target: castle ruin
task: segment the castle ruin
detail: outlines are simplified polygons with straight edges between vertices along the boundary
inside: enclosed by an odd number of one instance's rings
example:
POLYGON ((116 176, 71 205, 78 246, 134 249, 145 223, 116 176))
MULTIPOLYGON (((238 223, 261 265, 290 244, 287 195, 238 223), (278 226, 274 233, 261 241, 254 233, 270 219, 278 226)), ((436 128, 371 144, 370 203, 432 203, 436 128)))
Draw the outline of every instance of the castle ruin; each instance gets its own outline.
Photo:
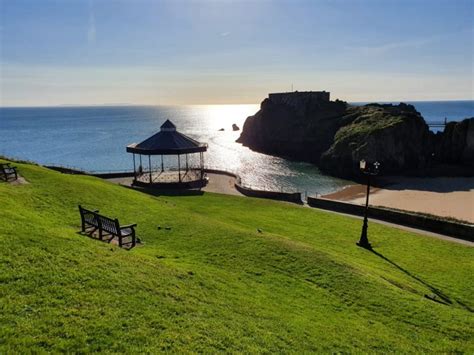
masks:
POLYGON ((287 103, 296 100, 308 99, 317 100, 328 102, 330 101, 330 92, 322 91, 304 91, 302 92, 296 91, 292 92, 276 93, 270 93, 268 96, 269 100, 275 103, 287 103))

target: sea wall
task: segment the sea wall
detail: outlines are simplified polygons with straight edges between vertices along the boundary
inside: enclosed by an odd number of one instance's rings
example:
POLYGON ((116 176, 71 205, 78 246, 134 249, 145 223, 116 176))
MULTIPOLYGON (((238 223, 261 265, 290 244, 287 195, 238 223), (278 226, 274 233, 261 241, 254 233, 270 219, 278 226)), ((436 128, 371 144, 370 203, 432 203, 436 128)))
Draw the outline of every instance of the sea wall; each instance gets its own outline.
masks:
POLYGON ((235 187, 238 191, 247 196, 252 197, 263 198, 284 201, 300 204, 304 203, 302 201, 301 193, 299 192, 291 193, 274 191, 262 190, 257 190, 248 188, 240 185, 236 183, 235 187))
POLYGON ((232 172, 216 169, 206 168, 205 167, 204 172, 208 173, 212 173, 229 176, 234 178, 240 182, 240 176, 232 172))
POLYGON ((86 172, 78 169, 65 167, 59 166, 45 166, 46 168, 63 173, 64 174, 73 174, 86 175, 90 175, 86 172))
POLYGON ((133 172, 113 172, 111 173, 93 173, 89 174, 89 175, 97 177, 104 179, 118 178, 125 177, 133 177, 135 173, 133 172))
MULTIPOLYGON (((420 229, 458 238, 474 242, 474 225, 454 222, 434 218, 429 216, 406 212, 397 211, 378 207, 369 207, 368 213, 368 217, 392 223, 420 229)), ((307 200, 308 205, 312 207, 334 211, 360 216, 364 216, 365 206, 322 198, 308 197, 307 200)))
POLYGON ((289 193, 287 192, 264 190, 258 190, 243 186, 240 176, 237 174, 223 170, 215 169, 205 169, 205 172, 218 174, 230 176, 235 178, 235 189, 244 195, 249 197, 264 198, 295 203, 302 204, 302 197, 300 192, 289 193))
POLYGON ((46 168, 60 172, 66 174, 72 174, 87 175, 96 177, 104 179, 118 178, 125 177, 133 177, 135 172, 131 171, 107 172, 103 173, 97 173, 89 172, 73 168, 64 167, 60 166, 45 166, 46 168))

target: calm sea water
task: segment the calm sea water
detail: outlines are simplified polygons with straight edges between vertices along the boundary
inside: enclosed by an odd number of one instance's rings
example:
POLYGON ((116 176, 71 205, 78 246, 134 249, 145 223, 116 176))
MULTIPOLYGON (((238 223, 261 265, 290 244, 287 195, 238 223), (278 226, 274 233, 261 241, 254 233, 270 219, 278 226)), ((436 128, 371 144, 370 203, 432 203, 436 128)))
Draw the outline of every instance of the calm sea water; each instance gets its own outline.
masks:
MULTIPOLYGON (((239 172, 245 184, 258 188, 308 191, 312 193, 328 193, 348 184, 346 181, 321 174, 317 168, 310 164, 290 161, 280 158, 257 153, 235 142, 241 132, 233 132, 231 127, 233 122, 242 128, 246 117, 253 114, 259 109, 259 105, 193 105, 187 106, 120 106, 29 108, 0 108, 0 155, 30 160, 43 164, 70 166, 90 171, 102 171, 129 170, 133 168, 132 156, 126 153, 125 148, 130 143, 140 142, 156 132, 165 120, 169 119, 175 123, 180 131, 198 140, 210 144, 205 158, 207 166, 239 172), (218 131, 222 127, 226 131, 218 131)), ((420 111, 427 121, 456 120, 474 116, 474 101, 451 101, 447 102, 413 102, 416 108, 420 111)), ((176 166, 176 159, 171 157, 164 162, 171 166, 176 166)), ((190 165, 198 164, 196 160, 190 159, 190 165)), ((155 165, 160 164, 158 158, 151 162, 155 165)))

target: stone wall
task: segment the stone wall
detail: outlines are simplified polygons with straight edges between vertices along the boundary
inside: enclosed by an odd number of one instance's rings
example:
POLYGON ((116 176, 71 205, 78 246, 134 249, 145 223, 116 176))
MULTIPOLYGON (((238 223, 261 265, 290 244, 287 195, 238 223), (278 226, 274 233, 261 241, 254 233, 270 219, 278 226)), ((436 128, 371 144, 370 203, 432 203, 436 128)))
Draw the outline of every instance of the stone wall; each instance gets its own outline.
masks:
POLYGON ((270 199, 282 201, 290 202, 298 204, 303 204, 302 197, 300 192, 291 193, 275 191, 261 190, 252 189, 248 188, 236 183, 235 188, 241 193, 246 196, 251 197, 270 199))

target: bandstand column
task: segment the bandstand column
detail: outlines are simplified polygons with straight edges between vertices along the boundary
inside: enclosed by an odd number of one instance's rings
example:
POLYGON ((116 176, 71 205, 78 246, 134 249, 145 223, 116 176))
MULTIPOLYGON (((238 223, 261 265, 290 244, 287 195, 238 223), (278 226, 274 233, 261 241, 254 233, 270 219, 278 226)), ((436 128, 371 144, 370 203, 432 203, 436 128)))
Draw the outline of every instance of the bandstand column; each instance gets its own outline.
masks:
POLYGON ((203 157, 203 152, 200 152, 200 160, 201 176, 201 181, 203 178, 204 162, 203 157))
POLYGON ((164 172, 164 168, 163 157, 163 153, 161 156, 161 172, 164 172))
POLYGON ((148 155, 149 159, 149 175, 150 185, 152 182, 152 177, 151 162, 151 155, 148 155))
POLYGON ((179 182, 181 183, 180 167, 180 154, 178 154, 178 168, 179 182))
POLYGON ((133 153, 133 160, 134 176, 134 180, 136 180, 136 166, 135 157, 135 153, 133 153))

